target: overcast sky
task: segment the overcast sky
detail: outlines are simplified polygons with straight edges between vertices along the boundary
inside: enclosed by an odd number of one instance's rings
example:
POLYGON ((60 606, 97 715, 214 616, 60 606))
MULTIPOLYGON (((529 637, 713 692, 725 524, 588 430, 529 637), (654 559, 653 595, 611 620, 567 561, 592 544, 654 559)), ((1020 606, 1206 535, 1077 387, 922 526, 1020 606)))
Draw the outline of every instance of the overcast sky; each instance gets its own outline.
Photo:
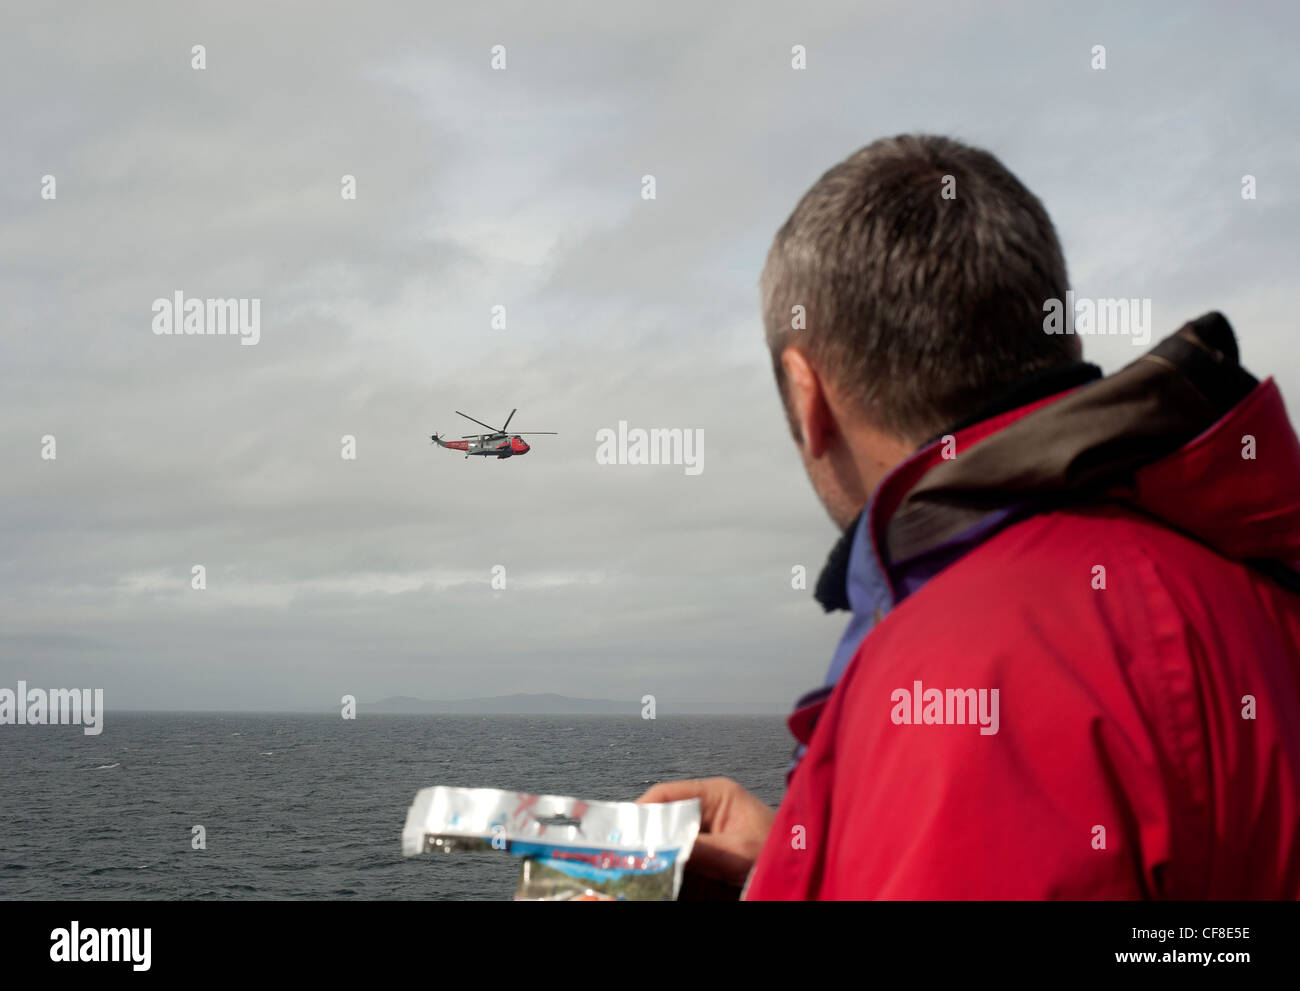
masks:
MULTIPOLYGON (((103 687, 108 709, 288 709, 401 694, 445 699, 526 691, 672 701, 732 699, 777 712, 821 680, 843 622, 791 587, 791 567, 806 565, 811 587, 836 534, 807 483, 778 407, 757 309, 756 281, 772 235, 820 173, 872 139, 909 130, 950 134, 994 151, 1047 205, 1064 243, 1073 287, 1082 296, 1151 297, 1156 338, 1214 307, 1235 323, 1251 370, 1276 376, 1293 408, 1300 397, 1295 318, 1300 18, 1291 4, 1072 5, 859 3, 457 4, 415 2, 305 5, 25 4, 0 14, 0 527, 0 686, 103 687), (189 296, 261 298, 261 341, 154 335, 151 304, 180 290, 189 296), (597 465, 595 433, 618 425, 704 429, 704 469, 597 465), (429 445, 430 432, 469 433, 456 408, 496 424, 517 406, 513 430, 555 430, 522 459, 469 460, 429 445), (807 70, 791 69, 793 45, 807 46, 807 70), (340 457, 342 435, 357 437, 356 461, 340 457), (357 200, 340 197, 342 175, 356 176, 357 200), (206 567, 207 590, 190 589, 193 565, 206 567), (1244 174, 1256 176, 1258 199, 1241 199, 1244 174), (56 437, 57 460, 41 459, 42 436, 56 437), (492 46, 505 45, 507 69, 491 69, 492 46), (494 305, 506 306, 507 329, 490 327, 494 305), (56 177, 57 199, 40 197, 45 174, 56 177), (1090 68, 1096 44, 1106 46, 1106 69, 1090 68), (641 197, 645 174, 656 177, 656 200, 641 197), (491 588, 493 565, 505 567, 506 589, 491 588), (207 68, 192 69, 192 46, 202 44, 207 68)), ((1127 340, 1086 341, 1086 356, 1112 372, 1138 353, 1127 340)))

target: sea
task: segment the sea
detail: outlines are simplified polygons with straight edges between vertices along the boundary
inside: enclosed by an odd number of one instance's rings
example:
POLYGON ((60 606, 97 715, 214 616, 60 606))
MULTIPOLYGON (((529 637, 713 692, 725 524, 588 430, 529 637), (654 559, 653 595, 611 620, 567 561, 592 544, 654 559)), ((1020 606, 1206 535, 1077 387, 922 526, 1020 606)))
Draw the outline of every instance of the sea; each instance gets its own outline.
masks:
POLYGON ((670 716, 649 720, 628 716, 364 715, 349 721, 334 715, 109 713, 100 736, 86 736, 80 726, 0 726, 0 899, 189 900, 306 899, 509 900, 520 868, 510 854, 442 854, 403 858, 399 836, 416 790, 431 785, 486 787, 614 801, 631 801, 656 781, 717 776, 732 777, 770 805, 779 803, 793 742, 780 716, 670 716))

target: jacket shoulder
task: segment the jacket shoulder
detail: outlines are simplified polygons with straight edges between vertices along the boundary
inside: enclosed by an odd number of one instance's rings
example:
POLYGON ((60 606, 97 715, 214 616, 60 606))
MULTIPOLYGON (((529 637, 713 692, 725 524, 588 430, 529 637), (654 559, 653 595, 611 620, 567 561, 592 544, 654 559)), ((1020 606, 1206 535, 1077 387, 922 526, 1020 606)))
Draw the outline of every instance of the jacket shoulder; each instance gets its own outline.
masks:
POLYGON ((890 614, 862 643, 829 708, 835 758, 831 789, 840 812, 832 829, 837 861, 836 882, 876 897, 1138 897, 1169 893, 1160 867, 1174 855, 1173 806, 1191 807, 1206 798, 1195 685, 1185 654, 1161 645, 1160 637, 1179 628, 1178 606, 1162 587, 1157 562, 1182 549, 1142 517, 1104 508, 1035 517, 1008 528, 944 571, 890 614), (886 824, 870 852, 851 840, 854 821, 886 824), (908 792, 909 814, 902 816, 890 804, 908 792), (1040 871, 1008 869, 1037 859, 1040 871))

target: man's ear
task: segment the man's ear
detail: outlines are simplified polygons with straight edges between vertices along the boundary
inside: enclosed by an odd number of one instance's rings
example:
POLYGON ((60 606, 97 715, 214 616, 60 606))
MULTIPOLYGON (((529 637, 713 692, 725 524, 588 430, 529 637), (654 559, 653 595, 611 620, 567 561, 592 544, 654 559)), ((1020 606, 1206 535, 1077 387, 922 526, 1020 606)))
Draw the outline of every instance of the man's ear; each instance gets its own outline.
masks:
POLYGON ((818 458, 823 455, 839 430, 832 412, 823 383, 816 369, 808 360, 805 353, 790 345, 783 350, 780 357, 786 390, 786 400, 791 418, 798 431, 802 444, 810 458, 818 458))

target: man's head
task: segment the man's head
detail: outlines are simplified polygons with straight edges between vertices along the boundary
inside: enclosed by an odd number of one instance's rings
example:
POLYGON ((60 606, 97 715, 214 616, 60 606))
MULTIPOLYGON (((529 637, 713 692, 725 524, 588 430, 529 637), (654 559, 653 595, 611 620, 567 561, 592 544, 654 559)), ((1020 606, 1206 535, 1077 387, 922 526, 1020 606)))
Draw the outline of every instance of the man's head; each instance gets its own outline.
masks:
POLYGON ((990 154, 943 137, 907 135, 875 141, 825 173, 805 195, 775 237, 760 281, 763 313, 779 389, 813 485, 836 523, 847 527, 886 472, 948 426, 974 413, 990 396, 1030 374, 1080 360, 1078 337, 1044 333, 1044 301, 1065 298, 1068 277, 1054 227, 1039 201, 990 154))

